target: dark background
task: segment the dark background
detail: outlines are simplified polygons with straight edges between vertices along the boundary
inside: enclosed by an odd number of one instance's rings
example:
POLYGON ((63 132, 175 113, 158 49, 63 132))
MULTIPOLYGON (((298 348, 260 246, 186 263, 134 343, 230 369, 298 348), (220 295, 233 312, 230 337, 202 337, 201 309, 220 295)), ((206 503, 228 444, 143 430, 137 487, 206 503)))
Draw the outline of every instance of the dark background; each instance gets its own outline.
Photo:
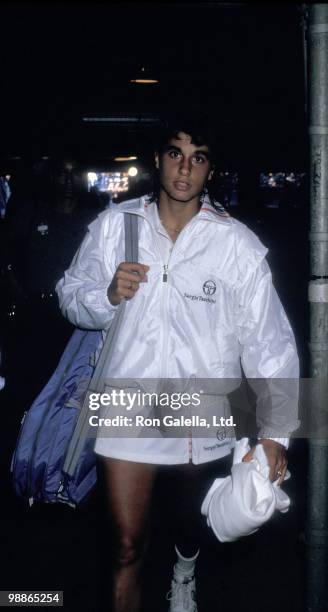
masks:
MULTIPOLYGON (((254 230, 269 249, 269 259, 275 283, 295 332, 304 377, 308 367, 308 317, 306 292, 308 275, 308 202, 306 188, 274 209, 262 206, 258 188, 259 171, 307 171, 307 151, 304 72, 301 5, 205 3, 146 3, 3 5, 0 10, 1 113, 0 118, 0 162, 3 170, 10 171, 20 194, 20 212, 33 198, 28 179, 42 161, 51 164, 70 156, 83 168, 101 167, 110 170, 116 167, 112 157, 119 154, 137 154, 141 163, 150 164, 152 137, 147 119, 164 115, 167 107, 199 109, 204 103, 213 117, 213 129, 221 146, 221 167, 239 173, 239 204, 230 212, 254 230), (143 65, 160 79, 158 85, 138 86, 128 82, 143 65), (96 124, 82 121, 85 116, 112 119, 96 124)), ((9 472, 9 464, 22 415, 52 373, 73 328, 53 314, 53 306, 37 311, 17 302, 16 315, 9 318, 7 307, 3 313, 6 366, 6 387, 1 393, 2 410, 1 497, 1 534, 2 566, 0 589, 65 589, 65 611, 106 612, 101 591, 111 546, 106 539, 105 518, 100 490, 89 503, 81 512, 62 507, 28 507, 12 494, 9 472)), ((221 545, 206 531, 200 563, 200 611, 301 612, 304 581, 305 478, 307 463, 306 443, 295 439, 289 454, 292 480, 285 486, 293 501, 289 515, 276 518, 255 535, 231 545, 221 545)), ((172 525, 168 518, 174 509, 174 495, 168 474, 163 474, 155 506, 154 533, 146 568, 148 584, 143 610, 163 612, 167 609, 163 596, 169 587, 168 578, 173 559, 172 525)))
POLYGON ((265 167, 305 167, 304 82, 301 4, 159 3, 113 3, 107 4, 53 4, 7 5, 1 8, 1 25, 0 52, 1 61, 2 109, 0 126, 2 154, 38 156, 73 152, 89 159, 117 154, 120 147, 126 152, 147 149, 147 138, 142 128, 84 124, 83 117, 112 117, 129 113, 137 117, 141 114, 162 113, 168 104, 182 108, 206 103, 213 115, 215 128, 222 142, 222 159, 237 168, 251 157, 265 167), (160 80, 156 85, 138 86, 129 82, 143 65, 160 80))

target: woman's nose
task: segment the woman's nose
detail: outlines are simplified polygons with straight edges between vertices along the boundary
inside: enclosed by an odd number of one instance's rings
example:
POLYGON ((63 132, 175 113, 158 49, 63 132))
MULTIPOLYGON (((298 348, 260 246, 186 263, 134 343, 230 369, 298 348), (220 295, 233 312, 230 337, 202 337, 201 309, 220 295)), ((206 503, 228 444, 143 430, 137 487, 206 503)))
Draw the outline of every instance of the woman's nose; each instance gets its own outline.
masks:
POLYGON ((180 165, 180 171, 182 175, 187 175, 190 173, 191 169, 190 163, 189 163, 188 159, 182 159, 180 165))

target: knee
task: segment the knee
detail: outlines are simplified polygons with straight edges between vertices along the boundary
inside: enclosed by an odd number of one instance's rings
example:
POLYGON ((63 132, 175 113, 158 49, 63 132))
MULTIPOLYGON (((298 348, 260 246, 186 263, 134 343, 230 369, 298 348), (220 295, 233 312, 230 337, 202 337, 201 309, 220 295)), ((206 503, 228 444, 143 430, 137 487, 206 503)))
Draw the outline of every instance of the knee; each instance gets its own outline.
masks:
POLYGON ((145 547, 144 543, 128 537, 126 537, 117 542, 115 553, 115 562, 117 566, 121 568, 129 566, 134 564, 138 562, 142 558, 145 547))

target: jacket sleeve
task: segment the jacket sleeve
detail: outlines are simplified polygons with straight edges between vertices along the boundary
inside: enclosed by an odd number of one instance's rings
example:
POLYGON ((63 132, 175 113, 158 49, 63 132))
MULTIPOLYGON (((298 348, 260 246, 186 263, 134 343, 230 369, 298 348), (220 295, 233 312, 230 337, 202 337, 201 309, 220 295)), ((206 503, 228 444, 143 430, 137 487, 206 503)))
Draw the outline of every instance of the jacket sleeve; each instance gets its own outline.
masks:
POLYGON ((111 305, 107 296, 107 291, 115 272, 114 268, 106 251, 105 228, 105 218, 98 218, 90 225, 86 236, 73 259, 70 267, 56 285, 56 291, 58 295, 60 308, 64 316, 70 320, 76 326, 87 329, 108 329, 113 318, 117 307, 111 305))
POLYGON ((240 344, 241 363, 247 380, 257 397, 257 424, 259 428, 258 437, 265 438, 289 438, 291 433, 299 427, 298 411, 299 363, 294 335, 286 315, 273 284, 270 269, 264 257, 257 265, 248 268, 236 292, 236 318, 238 339, 240 344))

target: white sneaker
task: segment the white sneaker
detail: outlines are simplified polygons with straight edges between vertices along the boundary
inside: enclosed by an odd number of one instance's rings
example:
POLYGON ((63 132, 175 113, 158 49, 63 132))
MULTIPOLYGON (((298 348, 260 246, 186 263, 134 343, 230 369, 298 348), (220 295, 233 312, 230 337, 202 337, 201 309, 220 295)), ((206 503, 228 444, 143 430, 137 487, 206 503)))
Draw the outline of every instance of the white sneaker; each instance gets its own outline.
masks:
POLYGON ((187 576, 181 576, 181 578, 175 574, 171 583, 171 588, 166 597, 170 602, 169 612, 197 612, 195 579, 193 575, 189 577, 187 576))

